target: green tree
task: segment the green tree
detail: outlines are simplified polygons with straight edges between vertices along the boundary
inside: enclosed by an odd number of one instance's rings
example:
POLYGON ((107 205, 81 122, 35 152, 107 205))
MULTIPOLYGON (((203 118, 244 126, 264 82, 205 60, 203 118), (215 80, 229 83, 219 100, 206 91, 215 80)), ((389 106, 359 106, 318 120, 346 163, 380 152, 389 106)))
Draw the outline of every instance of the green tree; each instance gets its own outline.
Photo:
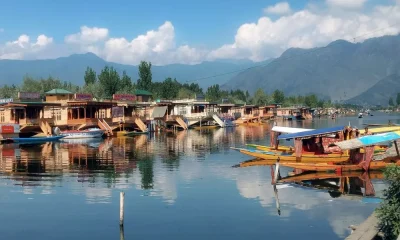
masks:
POLYGON ((268 104, 269 102, 268 96, 265 93, 260 87, 255 93, 253 99, 253 104, 260 106, 264 106, 268 104))
POLYGON ((388 167, 384 170, 384 174, 389 186, 384 192, 385 199, 381 205, 377 210, 378 217, 380 221, 380 227, 382 231, 385 235, 385 239, 396 239, 400 234, 400 167, 394 165, 388 167))
POLYGON ((138 68, 139 70, 139 78, 137 82, 137 88, 141 90, 145 90, 150 91, 152 86, 152 74, 151 69, 152 65, 151 62, 141 61, 138 68))
POLYGON ((111 68, 107 66, 102 69, 102 70, 99 76, 98 74, 98 79, 102 89, 104 92, 105 97, 112 97, 113 94, 117 93, 120 89, 121 85, 120 84, 120 77, 117 71, 112 67, 111 68))
POLYGON ((284 93, 281 91, 277 89, 277 90, 274 91, 272 95, 272 100, 273 98, 274 103, 284 103, 285 97, 284 93))
POLYGON ((205 95, 206 95, 206 99, 213 102, 220 101, 222 98, 221 90, 220 89, 219 84, 217 84, 209 87, 208 88, 205 95))
POLYGON ((179 90, 181 87, 180 83, 175 79, 167 78, 162 83, 162 90, 160 94, 161 98, 166 99, 172 99, 177 98, 179 91, 179 90))
POLYGON ((186 88, 180 88, 178 92, 177 98, 178 97, 180 99, 191 99, 195 97, 195 93, 190 90, 186 88))
POLYGON ((88 67, 87 68, 85 72, 84 79, 85 85, 93 84, 96 83, 96 73, 92 68, 88 67))
POLYGON ((318 103, 318 99, 316 95, 314 94, 310 94, 312 95, 305 96, 305 98, 304 102, 306 106, 314 108, 317 107, 318 103))
POLYGON ((400 105, 400 93, 397 93, 396 101, 396 105, 400 105))
POLYGON ((126 73, 126 71, 123 71, 122 77, 120 82, 119 93, 134 93, 134 85, 132 83, 131 79, 126 73))
POLYGON ((394 106, 393 98, 391 96, 389 99, 389 106, 394 106))
POLYGON ((84 86, 83 88, 79 89, 79 91, 77 92, 84 93, 92 94, 93 97, 99 100, 104 98, 105 96, 105 94, 101 84, 97 83, 92 83, 94 84, 89 84, 84 86))

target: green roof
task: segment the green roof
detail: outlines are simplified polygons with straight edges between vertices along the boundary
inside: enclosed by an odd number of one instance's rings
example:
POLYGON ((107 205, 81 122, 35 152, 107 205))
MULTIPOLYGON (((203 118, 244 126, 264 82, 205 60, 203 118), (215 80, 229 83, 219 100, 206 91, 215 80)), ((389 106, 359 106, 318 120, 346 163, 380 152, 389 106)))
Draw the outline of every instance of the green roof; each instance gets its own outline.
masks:
POLYGON ((136 90, 135 93, 135 95, 145 95, 152 96, 152 93, 148 91, 144 90, 136 90))
POLYGON ((62 89, 53 89, 47 92, 45 93, 48 94, 73 94, 72 92, 62 89))

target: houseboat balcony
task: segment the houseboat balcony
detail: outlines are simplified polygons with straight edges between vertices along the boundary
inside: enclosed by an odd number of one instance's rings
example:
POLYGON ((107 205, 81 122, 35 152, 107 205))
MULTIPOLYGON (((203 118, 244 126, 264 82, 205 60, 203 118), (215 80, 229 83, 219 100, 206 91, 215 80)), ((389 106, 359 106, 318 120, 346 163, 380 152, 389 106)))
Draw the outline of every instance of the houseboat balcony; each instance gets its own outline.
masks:
POLYGON ((202 118, 211 117, 216 114, 218 114, 218 112, 203 112, 201 113, 194 113, 186 114, 184 117, 188 119, 198 119, 202 118))
MULTIPOLYGON (((84 124, 88 126, 96 126, 98 123, 98 118, 85 118, 81 119, 68 119, 67 122, 68 125, 80 125, 84 124)), ((112 119, 113 118, 100 118, 103 119, 108 123, 111 123, 112 119)))
POLYGON ((35 125, 39 125, 41 121, 45 121, 49 123, 50 125, 54 124, 54 119, 52 118, 36 118, 32 119, 28 118, 23 118, 25 119, 19 119, 18 122, 20 125, 29 125, 33 126, 35 125))

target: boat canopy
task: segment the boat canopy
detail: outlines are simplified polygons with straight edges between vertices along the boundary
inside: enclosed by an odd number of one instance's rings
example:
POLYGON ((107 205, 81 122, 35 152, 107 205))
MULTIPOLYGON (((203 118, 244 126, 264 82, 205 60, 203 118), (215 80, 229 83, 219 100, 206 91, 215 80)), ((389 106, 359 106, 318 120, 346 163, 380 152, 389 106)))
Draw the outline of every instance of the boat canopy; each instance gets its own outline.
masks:
POLYGON ((275 126, 270 130, 272 131, 282 133, 296 133, 308 131, 315 130, 313 129, 300 128, 284 127, 279 126, 275 126))
POLYGON ((283 135, 278 136, 278 140, 287 139, 301 138, 302 139, 313 137, 316 137, 328 135, 342 131, 345 129, 345 126, 339 126, 335 127, 319 129, 308 131, 283 135))
POLYGON ((340 149, 345 150, 355 149, 364 147, 383 143, 391 141, 396 141, 394 140, 400 139, 400 131, 398 132, 392 132, 373 135, 369 135, 354 139, 344 141, 335 143, 335 145, 339 147, 340 149))
MULTIPOLYGON (((400 131, 400 126, 392 126, 388 127, 379 127, 369 128, 368 131, 375 134, 376 133, 384 133, 396 131, 400 131)), ((360 129, 360 134, 364 134, 365 132, 365 130, 364 129, 360 129)))

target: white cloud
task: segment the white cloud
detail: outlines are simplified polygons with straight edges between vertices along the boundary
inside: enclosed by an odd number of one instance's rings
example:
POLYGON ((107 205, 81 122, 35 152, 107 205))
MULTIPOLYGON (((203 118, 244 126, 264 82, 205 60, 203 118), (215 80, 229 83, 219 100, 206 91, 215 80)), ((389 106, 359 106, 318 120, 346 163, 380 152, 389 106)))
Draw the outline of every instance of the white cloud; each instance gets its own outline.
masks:
POLYGON ((25 55, 30 55, 33 53, 37 53, 38 58, 40 58, 40 53, 53 43, 53 38, 47 36, 43 34, 38 36, 35 42, 31 42, 29 36, 25 34, 21 34, 17 40, 7 42, 3 45, 4 46, 0 45, 0 59, 24 59, 25 55))
POLYGON ((356 8, 360 8, 364 5, 367 0, 326 0, 326 3, 330 6, 338 7, 343 8, 350 8, 352 9, 356 8))
POLYGON ((72 34, 65 37, 65 41, 66 43, 79 44, 83 44, 81 43, 88 44, 98 42, 104 40, 108 38, 108 30, 107 28, 103 28, 82 26, 80 32, 78 33, 72 34))
POLYGON ((388 35, 394 35, 399 33, 399 26, 394 24, 400 20, 400 6, 377 6, 367 15, 363 13, 339 11, 325 12, 305 9, 274 20, 268 17, 262 17, 255 23, 247 23, 240 26, 236 33, 235 40, 232 44, 226 44, 217 49, 213 50, 208 56, 210 60, 221 58, 248 58, 255 61, 260 61, 272 57, 277 57, 285 50, 292 47, 309 48, 325 45, 334 40, 341 39, 352 41, 355 36, 364 36, 361 38, 357 38, 356 41, 362 41, 367 38, 388 35), (378 31, 375 29, 383 29, 378 31))
POLYGON ((278 14, 278 15, 290 13, 291 11, 291 10, 290 6, 288 2, 279 2, 272 6, 270 6, 264 9, 264 12, 268 14, 268 13, 273 14, 278 14))

